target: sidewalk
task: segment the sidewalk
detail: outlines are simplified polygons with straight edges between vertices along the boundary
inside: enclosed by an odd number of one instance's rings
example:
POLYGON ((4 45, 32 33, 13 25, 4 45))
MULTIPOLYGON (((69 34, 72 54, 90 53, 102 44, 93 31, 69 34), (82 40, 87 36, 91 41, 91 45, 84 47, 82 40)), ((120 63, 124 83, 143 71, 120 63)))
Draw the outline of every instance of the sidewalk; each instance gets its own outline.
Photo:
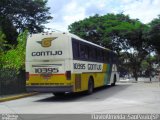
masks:
MULTIPOLYGON (((119 78, 121 79, 117 82, 121 82, 119 83, 123 82, 126 83, 124 82, 131 83, 136 83, 135 78, 119 78)), ((147 77, 148 78, 143 77, 139 77, 137 82, 139 82, 150 83, 150 79, 147 77)), ((160 78, 154 77, 152 77, 151 82, 160 82, 159 79, 160 78)))
POLYGON ((39 93, 37 92, 33 92, 31 93, 23 93, 10 95, 0 95, 0 102, 3 102, 13 100, 22 98, 35 95, 39 93))

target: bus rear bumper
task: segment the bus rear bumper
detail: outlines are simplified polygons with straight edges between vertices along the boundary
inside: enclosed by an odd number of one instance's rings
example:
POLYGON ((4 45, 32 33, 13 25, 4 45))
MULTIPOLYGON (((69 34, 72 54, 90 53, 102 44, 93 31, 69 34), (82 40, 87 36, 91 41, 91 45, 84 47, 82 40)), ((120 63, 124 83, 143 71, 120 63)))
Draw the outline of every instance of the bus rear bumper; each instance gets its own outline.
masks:
POLYGON ((26 90, 29 92, 73 92, 73 86, 26 86, 26 90))

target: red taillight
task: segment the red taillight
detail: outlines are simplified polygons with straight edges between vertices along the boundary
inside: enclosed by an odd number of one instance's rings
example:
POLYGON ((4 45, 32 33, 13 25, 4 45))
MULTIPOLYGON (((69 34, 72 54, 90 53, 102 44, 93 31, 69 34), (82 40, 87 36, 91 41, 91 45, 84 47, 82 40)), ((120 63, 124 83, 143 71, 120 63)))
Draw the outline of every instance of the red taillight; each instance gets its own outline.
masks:
POLYGON ((26 72, 26 81, 29 80, 29 72, 26 72))
POLYGON ((69 80, 71 80, 71 71, 66 71, 66 75, 65 73, 66 77, 66 79, 69 80))

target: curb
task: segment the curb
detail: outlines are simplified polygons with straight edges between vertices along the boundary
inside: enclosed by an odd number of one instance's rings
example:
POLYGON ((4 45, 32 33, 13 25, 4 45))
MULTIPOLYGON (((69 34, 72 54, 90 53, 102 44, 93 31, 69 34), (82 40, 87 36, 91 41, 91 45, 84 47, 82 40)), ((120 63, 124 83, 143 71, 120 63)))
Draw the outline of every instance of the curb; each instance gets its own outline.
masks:
POLYGON ((8 101, 22 98, 32 96, 38 94, 38 92, 34 92, 32 93, 26 93, 17 95, 13 96, 15 95, 9 97, 1 98, 0 97, 0 102, 4 102, 8 101))

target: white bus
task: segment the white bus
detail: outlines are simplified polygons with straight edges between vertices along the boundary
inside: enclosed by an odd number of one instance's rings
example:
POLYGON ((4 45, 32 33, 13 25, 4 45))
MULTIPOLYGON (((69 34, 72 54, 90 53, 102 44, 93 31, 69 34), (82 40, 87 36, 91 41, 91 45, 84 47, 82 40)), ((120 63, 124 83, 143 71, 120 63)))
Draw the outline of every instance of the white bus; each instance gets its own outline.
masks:
POLYGON ((27 91, 47 92, 51 92, 55 95, 62 95, 68 92, 76 92, 87 91, 90 95, 93 91, 93 89, 99 87, 111 84, 111 85, 115 85, 116 81, 120 78, 117 69, 117 57, 115 53, 110 50, 95 44, 82 39, 75 35, 69 33, 57 32, 52 32, 50 33, 42 33, 29 35, 27 40, 26 53, 26 87, 27 91))

